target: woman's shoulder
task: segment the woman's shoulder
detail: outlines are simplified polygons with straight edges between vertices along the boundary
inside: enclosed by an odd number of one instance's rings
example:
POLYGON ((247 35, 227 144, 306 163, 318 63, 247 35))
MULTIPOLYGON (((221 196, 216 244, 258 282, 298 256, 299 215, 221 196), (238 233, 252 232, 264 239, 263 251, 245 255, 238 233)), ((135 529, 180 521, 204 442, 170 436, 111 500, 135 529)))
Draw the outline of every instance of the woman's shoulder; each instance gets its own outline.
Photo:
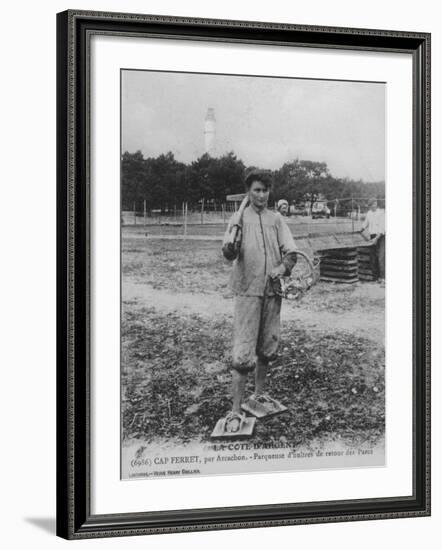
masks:
POLYGON ((269 211, 270 216, 269 219, 272 220, 275 225, 280 226, 284 225, 286 224, 286 220, 284 216, 278 211, 269 211))
POLYGON ((275 222, 279 221, 280 216, 281 217, 280 213, 271 209, 267 208, 266 208, 263 213, 266 218, 275 222))

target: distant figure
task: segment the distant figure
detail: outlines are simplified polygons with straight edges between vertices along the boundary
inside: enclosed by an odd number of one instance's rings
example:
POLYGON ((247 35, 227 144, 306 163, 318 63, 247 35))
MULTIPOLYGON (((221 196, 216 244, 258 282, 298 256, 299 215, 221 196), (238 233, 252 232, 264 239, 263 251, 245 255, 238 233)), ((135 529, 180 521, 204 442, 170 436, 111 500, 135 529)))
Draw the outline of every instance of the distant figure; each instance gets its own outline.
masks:
POLYGON ((369 210, 367 213, 360 232, 363 233, 366 229, 375 248, 375 253, 372 267, 374 275, 376 279, 385 279, 385 211, 378 209, 378 205, 377 200, 374 198, 369 201, 369 210))
POLYGON ((277 204, 277 209, 279 213, 283 216, 288 216, 289 212, 289 206, 288 201, 284 199, 280 199, 277 204))

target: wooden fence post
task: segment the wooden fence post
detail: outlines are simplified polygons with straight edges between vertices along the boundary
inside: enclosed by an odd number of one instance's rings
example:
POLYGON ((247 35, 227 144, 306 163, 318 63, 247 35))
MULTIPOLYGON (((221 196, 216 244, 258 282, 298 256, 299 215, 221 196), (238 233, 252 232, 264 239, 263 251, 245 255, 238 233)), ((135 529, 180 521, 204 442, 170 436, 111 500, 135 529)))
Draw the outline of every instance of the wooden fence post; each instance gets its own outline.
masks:
POLYGON ((354 206, 353 201, 353 197, 351 200, 351 213, 352 229, 352 233, 354 233, 354 227, 353 210, 354 206))
POLYGON ((182 214, 183 230, 183 235, 185 235, 185 204, 183 200, 182 205, 182 214))

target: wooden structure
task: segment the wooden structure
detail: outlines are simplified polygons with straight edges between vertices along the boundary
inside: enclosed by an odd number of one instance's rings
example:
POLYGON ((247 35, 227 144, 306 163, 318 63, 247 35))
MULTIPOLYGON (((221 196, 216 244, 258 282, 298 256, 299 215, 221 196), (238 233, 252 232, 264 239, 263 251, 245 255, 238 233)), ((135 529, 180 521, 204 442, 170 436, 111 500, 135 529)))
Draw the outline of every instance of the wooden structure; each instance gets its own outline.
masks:
POLYGON ((236 194, 231 194, 226 196, 226 201, 229 203, 234 203, 234 207, 236 211, 239 207, 239 206, 245 197, 247 193, 240 193, 236 194))
POLYGON ((326 281, 348 283, 353 283, 358 281, 358 256, 357 249, 352 247, 353 248, 337 248, 323 251, 320 255, 320 279, 326 281))
POLYGON ((358 275, 360 280, 371 281, 375 280, 376 278, 375 268, 376 264, 376 249, 372 244, 371 246, 357 247, 358 259, 358 275))
POLYGON ((326 281, 344 283, 354 283, 360 280, 365 281, 372 281, 376 280, 376 252, 375 247, 368 243, 363 246, 350 246, 323 250, 319 252, 320 258, 320 279, 326 281))
POLYGON ((375 281, 375 249, 373 245, 365 240, 360 233, 345 233, 332 235, 316 234, 295 237, 296 244, 302 250, 312 256, 315 255, 320 257, 320 279, 326 281, 351 284, 360 280, 365 281, 375 281))

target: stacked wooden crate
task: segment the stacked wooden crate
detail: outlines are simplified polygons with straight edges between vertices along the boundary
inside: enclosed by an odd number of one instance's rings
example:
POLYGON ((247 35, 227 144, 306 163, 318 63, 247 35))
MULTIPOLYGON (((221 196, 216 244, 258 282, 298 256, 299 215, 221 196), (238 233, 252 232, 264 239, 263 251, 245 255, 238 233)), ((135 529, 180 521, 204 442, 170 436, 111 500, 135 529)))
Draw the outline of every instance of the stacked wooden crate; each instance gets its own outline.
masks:
POLYGON ((358 273, 358 252, 356 247, 349 247, 343 248, 330 249, 321 251, 320 272, 320 276, 321 280, 334 282, 347 283, 354 283, 359 280, 358 273))
POLYGON ((375 256, 376 252, 375 247, 370 245, 368 246, 361 246, 357 248, 358 264, 358 268, 359 280, 372 281, 376 279, 375 268, 375 263, 376 259, 375 256))
POLYGON ((359 233, 331 234, 313 234, 297 236, 296 241, 297 247, 311 256, 320 255, 320 280, 343 283, 354 283, 358 281, 371 281, 375 280, 374 266, 376 265, 375 258, 376 251, 374 246, 359 233))

